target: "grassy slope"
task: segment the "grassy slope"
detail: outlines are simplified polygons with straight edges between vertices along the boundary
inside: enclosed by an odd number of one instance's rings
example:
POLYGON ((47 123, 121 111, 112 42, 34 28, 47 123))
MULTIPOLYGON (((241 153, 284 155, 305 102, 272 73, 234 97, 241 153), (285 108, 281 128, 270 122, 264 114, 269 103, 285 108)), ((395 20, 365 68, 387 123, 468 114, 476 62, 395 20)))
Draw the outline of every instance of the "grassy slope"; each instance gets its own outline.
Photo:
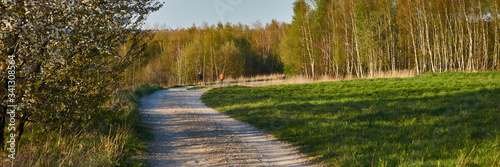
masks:
POLYGON ((500 71, 476 73, 448 72, 440 74, 429 74, 412 78, 372 79, 365 79, 297 85, 283 85, 251 88, 238 86, 210 90, 202 98, 206 104, 237 119, 248 122, 276 136, 280 139, 302 146, 302 151, 329 165, 352 166, 393 166, 466 165, 495 166, 500 164, 500 71))
POLYGON ((116 98, 120 101, 124 101, 130 107, 120 120, 121 120, 127 123, 122 126, 130 126, 131 128, 130 132, 132 137, 128 138, 125 146, 125 151, 120 157, 122 162, 114 165, 125 166, 147 166, 141 160, 147 147, 144 142, 153 140, 153 135, 150 131, 150 128, 145 126, 143 122, 140 118, 140 109, 139 111, 141 97, 142 98, 159 90, 166 89, 159 86, 154 86, 147 84, 145 84, 131 89, 124 90, 121 95, 116 98))

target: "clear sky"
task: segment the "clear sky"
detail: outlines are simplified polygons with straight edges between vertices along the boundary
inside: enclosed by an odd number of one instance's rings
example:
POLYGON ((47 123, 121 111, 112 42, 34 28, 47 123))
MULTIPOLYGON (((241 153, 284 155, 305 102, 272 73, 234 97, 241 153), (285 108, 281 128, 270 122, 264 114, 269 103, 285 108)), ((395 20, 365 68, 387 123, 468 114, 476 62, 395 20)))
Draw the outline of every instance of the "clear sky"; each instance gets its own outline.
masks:
POLYGON ((235 24, 240 23, 248 25, 251 25, 257 21, 259 21, 264 25, 274 19, 278 21, 290 23, 292 19, 293 11, 293 2, 296 0, 158 0, 161 2, 165 2, 163 7, 158 11, 149 15, 145 28, 152 28, 156 25, 161 26, 165 25, 166 27, 171 29, 192 27, 193 23, 197 26, 201 26, 204 21, 211 25, 216 24, 220 21, 224 23, 229 22, 235 24))

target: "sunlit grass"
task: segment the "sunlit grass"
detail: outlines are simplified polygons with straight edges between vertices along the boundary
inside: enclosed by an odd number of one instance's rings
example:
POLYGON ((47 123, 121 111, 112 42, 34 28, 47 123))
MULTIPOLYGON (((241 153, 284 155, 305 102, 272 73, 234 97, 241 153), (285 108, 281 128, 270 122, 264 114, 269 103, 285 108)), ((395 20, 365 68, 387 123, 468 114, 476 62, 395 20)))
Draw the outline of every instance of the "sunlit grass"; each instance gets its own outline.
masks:
MULTIPOLYGON (((316 78, 312 78, 305 76, 301 75, 293 76, 288 76, 284 74, 271 74, 267 75, 260 75, 252 77, 226 78, 223 83, 229 83, 229 85, 237 85, 254 87, 261 86, 277 85, 296 84, 314 83, 332 81, 349 80, 354 79, 358 79, 358 77, 354 75, 350 76, 343 76, 333 77, 328 75, 324 75, 316 78)), ((403 78, 412 77, 416 76, 415 72, 411 70, 399 70, 401 71, 380 72, 376 72, 371 75, 364 76, 366 78, 403 78)), ((216 82, 211 82, 201 83, 201 85, 194 89, 200 88, 202 87, 207 89, 221 87, 220 80, 216 82)))
POLYGON ((280 139, 301 146, 301 150, 321 162, 329 165, 352 166, 473 166, 500 166, 500 72, 463 73, 459 72, 447 72, 439 74, 431 74, 408 78, 363 79, 295 85, 279 85, 263 87, 244 87, 240 86, 212 89, 202 97, 206 104, 233 117, 250 123, 274 135, 280 139))

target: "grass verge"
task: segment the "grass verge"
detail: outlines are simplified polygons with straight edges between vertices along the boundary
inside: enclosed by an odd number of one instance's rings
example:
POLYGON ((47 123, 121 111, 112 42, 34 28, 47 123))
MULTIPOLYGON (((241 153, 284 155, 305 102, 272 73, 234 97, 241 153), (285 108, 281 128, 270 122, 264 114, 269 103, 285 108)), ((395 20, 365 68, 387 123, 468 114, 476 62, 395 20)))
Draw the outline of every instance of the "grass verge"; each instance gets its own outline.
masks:
POLYGON ((33 124, 28 124, 25 134, 22 140, 22 147, 14 161, 4 161, 0 166, 139 166, 146 166, 145 162, 141 161, 141 157, 146 155, 144 142, 152 139, 153 135, 149 132, 149 128, 145 127, 140 119, 139 112, 139 101, 142 97, 164 88, 157 86, 151 86, 146 84, 137 87, 116 92, 111 100, 106 103, 103 107, 109 109, 109 114, 101 118, 95 118, 99 123, 87 126, 78 132, 64 133, 57 131, 45 131, 33 124))
POLYGON ((195 86, 187 88, 187 90, 208 90, 211 88, 204 86, 195 86))
POLYGON ((236 86, 212 89, 202 96, 202 100, 208 105, 235 118, 249 123, 264 130, 280 139, 300 146, 301 150, 321 163, 333 166, 494 166, 500 166, 500 71, 475 73, 449 72, 438 74, 430 74, 409 78, 364 79, 296 85, 278 85, 263 87, 248 87, 236 86))

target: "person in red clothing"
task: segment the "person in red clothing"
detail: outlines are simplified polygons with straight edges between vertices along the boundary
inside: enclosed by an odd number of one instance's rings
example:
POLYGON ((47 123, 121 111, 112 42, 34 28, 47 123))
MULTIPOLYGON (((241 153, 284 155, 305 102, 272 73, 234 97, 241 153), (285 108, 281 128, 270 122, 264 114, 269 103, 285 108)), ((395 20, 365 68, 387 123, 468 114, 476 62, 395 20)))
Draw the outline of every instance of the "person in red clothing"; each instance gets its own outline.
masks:
POLYGON ((222 86, 224 78, 224 74, 222 72, 219 77, 220 81, 221 79, 220 83, 222 86))

